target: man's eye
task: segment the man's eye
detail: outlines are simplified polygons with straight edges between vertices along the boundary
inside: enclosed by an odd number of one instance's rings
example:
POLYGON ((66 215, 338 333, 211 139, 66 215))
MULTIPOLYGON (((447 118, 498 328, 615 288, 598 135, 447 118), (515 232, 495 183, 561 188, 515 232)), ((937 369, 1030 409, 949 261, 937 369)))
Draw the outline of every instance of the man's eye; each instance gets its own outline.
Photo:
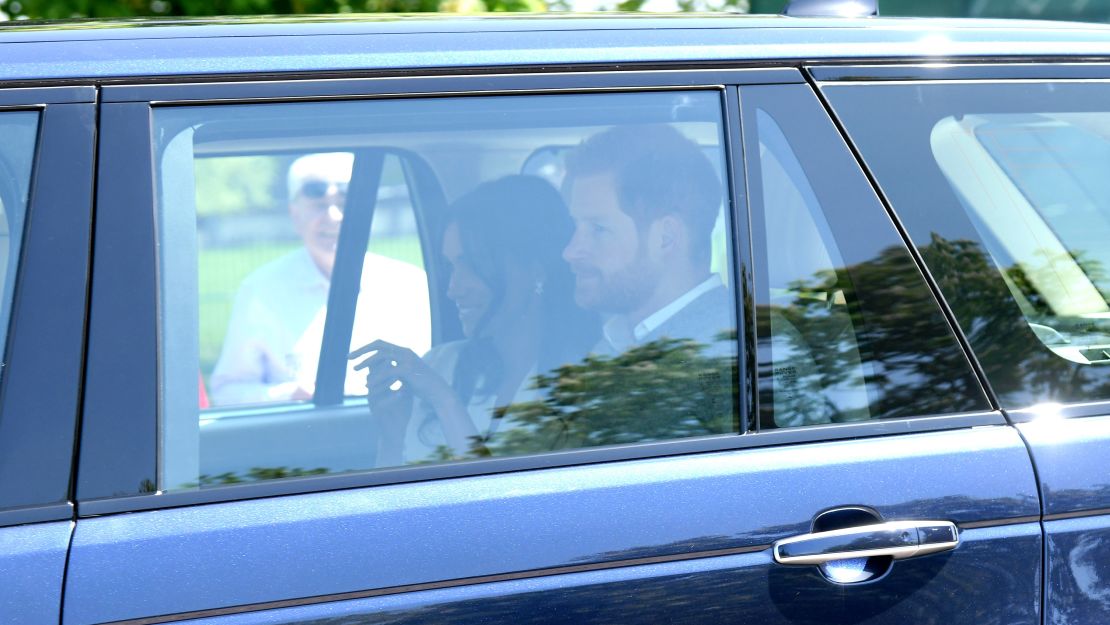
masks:
POLYGON ((609 230, 608 228, 599 224, 591 224, 590 227, 591 232, 595 234, 600 234, 608 232, 609 230))

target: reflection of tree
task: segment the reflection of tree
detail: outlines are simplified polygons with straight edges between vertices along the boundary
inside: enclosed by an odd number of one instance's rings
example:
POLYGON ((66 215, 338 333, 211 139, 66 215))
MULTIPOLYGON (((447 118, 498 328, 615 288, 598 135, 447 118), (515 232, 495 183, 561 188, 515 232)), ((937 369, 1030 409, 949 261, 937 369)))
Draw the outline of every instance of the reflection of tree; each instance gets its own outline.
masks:
MULTIPOLYGON (((1006 276, 1019 292, 1014 296, 1023 298, 1035 314, 1049 316, 1056 314, 1051 301, 1034 285, 1043 284, 1059 284, 1062 278, 1058 267, 1062 266, 1066 268, 1077 267, 1103 297, 1107 297, 1107 274, 1101 261, 1092 257, 1088 252, 1081 250, 1052 253, 1042 250, 1033 254, 1034 258, 1040 258, 1035 264, 1029 259, 1024 263, 1016 263, 1005 269, 1006 276)), ((1060 284, 1061 297, 1067 297, 1066 285, 1060 284)))
POLYGON ((790 286, 791 302, 757 309, 761 350, 760 365, 761 425, 774 428, 776 401, 771 397, 774 375, 782 376, 781 365, 770 358, 770 340, 789 343, 789 353, 806 364, 794 366, 799 399, 784 403, 780 397, 777 408, 795 409, 808 418, 805 423, 942 414, 988 408, 962 353, 911 257, 900 247, 889 247, 867 262, 817 274, 790 286), (787 323, 774 323, 776 315, 787 323))
POLYGON ((327 474, 331 472, 326 468, 318 468, 310 469, 279 467, 253 467, 246 473, 227 472, 215 475, 203 474, 199 476, 197 483, 185 484, 182 488, 218 486, 254 482, 288 478, 327 474))
MULTIPOLYGON (((484 445, 494 455, 513 455, 555 448, 572 448, 678 438, 736 432, 736 357, 712 355, 715 350, 694 340, 662 338, 633 348, 617 356, 589 355, 579 363, 564 365, 549 373, 536 376, 533 386, 543 392, 540 400, 513 404, 499 410, 504 418, 518 425, 499 432, 484 445)), ((716 337, 718 341, 732 343, 736 340, 734 330, 716 337)))
MULTIPOLYGON (((929 245, 921 247, 921 252, 965 333, 993 388, 1004 408, 1022 408, 1043 402, 1091 401, 1110 397, 1110 369, 1070 362, 1055 354, 1037 339, 987 252, 976 242, 964 240, 950 241, 934 235, 929 245)), ((1025 271, 1017 265, 1003 269, 1023 293, 1035 292, 1025 271)), ((1099 281, 1103 269, 1080 253, 1075 259, 1089 276, 1099 281)))

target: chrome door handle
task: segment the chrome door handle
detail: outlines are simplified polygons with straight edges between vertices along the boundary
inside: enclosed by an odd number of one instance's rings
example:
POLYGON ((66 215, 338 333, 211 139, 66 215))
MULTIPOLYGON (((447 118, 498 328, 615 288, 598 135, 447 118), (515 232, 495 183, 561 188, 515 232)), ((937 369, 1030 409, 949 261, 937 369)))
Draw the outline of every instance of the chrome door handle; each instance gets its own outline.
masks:
POLYGON ((776 541, 773 545, 773 553, 775 561, 782 564, 801 565, 817 565, 836 560, 877 556, 889 556, 896 560, 954 549, 959 543, 958 529, 951 521, 898 521, 866 525, 802 535, 776 541))

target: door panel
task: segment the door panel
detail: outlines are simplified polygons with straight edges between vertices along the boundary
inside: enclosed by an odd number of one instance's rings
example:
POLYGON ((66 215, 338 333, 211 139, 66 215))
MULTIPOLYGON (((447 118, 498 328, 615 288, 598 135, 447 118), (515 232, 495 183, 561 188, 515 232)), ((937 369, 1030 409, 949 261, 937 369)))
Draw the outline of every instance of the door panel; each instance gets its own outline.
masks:
POLYGON ((847 591, 830 584, 812 570, 782 569, 767 571, 772 564, 766 552, 486 584, 381 597, 191 621, 211 625, 311 624, 322 625, 392 623, 686 623, 739 622, 829 624, 866 623, 956 623, 972 614, 982 622, 1029 622, 1036 605, 1008 605, 1005 598, 991 591, 999 584, 1014 584, 1016 574, 1029 569, 1039 538, 1036 523, 999 528, 968 530, 962 534, 965 549, 979 557, 1000 558, 1004 567, 973 567, 969 552, 961 563, 948 556, 901 563, 896 583, 872 584, 847 591), (960 601, 952 601, 952 593, 959 592, 960 601))
POLYGON ((1106 368, 1110 290, 1106 272, 1110 208, 1104 188, 1110 148, 1104 129, 1110 120, 1105 104, 1110 82, 1065 80, 1066 67, 1049 69, 1062 79, 1022 81, 933 81, 856 84, 829 82, 821 87, 922 253, 976 354, 999 402, 1028 443, 1040 481, 1046 537, 1045 622, 1054 624, 1108 622, 1110 607, 1106 581, 1110 576, 1110 474, 1105 466, 1110 446, 1110 368, 1106 368))
POLYGON ((28 525, 0 529, 0 612, 4 623, 30 625, 56 621, 62 595, 62 583, 66 553, 73 524, 69 521, 28 525))
MULTIPOLYGON (((980 622, 1027 622, 1034 605, 1012 606, 990 591, 992 584, 1013 582, 1013 575, 1002 569, 971 569, 960 583, 961 602, 955 603, 941 584, 957 580, 948 560, 941 558, 907 565, 898 585, 870 585, 846 594, 812 572, 784 571, 767 574, 768 554, 759 553, 538 579, 469 586, 464 589, 424 591, 404 595, 193 621, 206 624, 247 625, 272 623, 336 625, 349 622, 368 623, 474 623, 483 622, 546 623, 661 623, 720 622, 734 619, 772 623, 802 623, 823 624, 893 622, 906 623, 953 622, 967 614, 967 605, 974 603, 980 622), (921 585, 931 579, 937 589, 922 593, 921 585)), ((1003 556, 1024 570, 1029 563, 1030 545, 1037 543, 1037 527, 1031 525, 987 539, 988 530, 968 530, 963 537, 969 548, 983 555, 998 548, 1003 540, 1018 538, 1019 549, 1003 556)))
POLYGON ((1056 625, 1104 622, 1110 619, 1110 593, 1106 581, 1110 576, 1110 513, 1110 473, 1106 469, 1106 460, 1110 446, 1110 417, 1093 417, 1066 419, 1047 418, 1042 417, 1018 426, 1031 448, 1038 470, 1045 501, 1046 554, 1047 558, 1046 622, 1056 625))
MULTIPOLYGON (((137 334, 106 307, 90 329, 90 387, 84 425, 90 463, 70 558, 64 624, 201 620, 212 623, 521 620, 534 622, 637 621, 719 622, 727 613, 770 622, 852 622, 1039 623, 1042 550, 1036 482, 1023 441, 992 407, 902 240, 809 86, 799 85, 610 94, 504 95, 171 107, 124 104, 101 117, 122 132, 101 155, 102 172, 134 166, 135 154, 155 154, 157 166, 101 186, 102 203, 118 208, 97 237, 136 219, 103 273, 93 301, 138 309, 130 319, 154 319, 123 353, 119 337, 137 334), (553 227, 536 237, 555 262, 529 264, 505 289, 527 302, 573 284, 552 309, 605 316, 604 357, 591 347, 542 378, 565 394, 533 399, 504 388, 522 423, 497 429, 475 376, 496 375, 482 360, 439 362, 433 375, 471 376, 465 401, 432 403, 392 420, 378 383, 364 401, 376 431, 351 436, 382 451, 359 473, 303 466, 319 476, 286 480, 288 464, 259 472, 264 484, 216 487, 199 478, 204 413, 197 410, 195 275, 197 233, 188 181, 199 150, 356 151, 338 240, 320 356, 346 366, 347 336, 333 335, 348 262, 354 289, 365 244, 350 224, 373 219, 372 166, 363 149, 381 145, 425 155, 451 202, 435 236, 420 234, 432 298, 459 321, 454 335, 433 327, 434 348, 476 349, 481 306, 460 297, 455 275, 489 286, 495 279, 468 266, 470 256, 522 246, 523 235, 491 245, 465 243, 499 231, 526 232, 530 222, 509 211, 463 234, 464 215, 507 207, 534 211, 542 198, 570 188, 566 237, 553 227), (777 565, 771 556, 774 541, 816 531, 826 513, 847 508, 888 521, 951 521, 964 539, 954 551, 894 562, 861 558, 855 564, 882 573, 869 583, 835 583, 816 567, 777 565), (472 188, 517 175, 535 154, 560 152, 544 194, 466 204, 472 188), (762 247, 752 250, 740 189, 749 188, 760 216, 808 217, 810 240, 793 235, 786 221, 755 222, 762 247), (486 416, 475 445, 443 444, 427 455, 441 433, 475 415, 486 416), (290 145, 283 121, 293 112, 322 127, 290 145), (161 281, 145 266, 128 273, 126 250, 146 256, 159 249, 161 281), (685 334, 663 334, 704 296, 707 308, 685 334), (625 155, 596 150, 617 137, 624 152, 646 157, 611 172, 602 166, 625 155), (745 169, 740 155, 773 154, 778 170, 745 169), (683 349, 707 347, 716 368, 704 371, 683 349), (638 135, 658 138, 657 149, 627 149, 638 135), (640 226, 658 255, 640 258, 640 226), (678 266, 686 270, 668 285, 654 274, 678 266), (564 428, 554 444, 538 444, 553 426, 564 428), (100 346, 128 362, 107 367, 100 346), (756 131, 756 108, 775 122, 756 131), (151 118, 177 133, 149 132, 151 118), (142 387, 123 394, 109 380, 142 387), (216 112, 224 124, 199 123, 216 112)), ((293 206, 314 196, 292 176, 282 200, 293 206)), ((402 355, 370 366, 389 372, 413 361, 402 355)))
MULTIPOLYGON (((678 457, 446 480, 83 519, 76 532, 67 584, 66 624, 74 625, 225 608, 252 611, 276 601, 322 602, 406 585, 451 582, 489 575, 523 573, 522 580, 342 604, 354 612, 388 610, 416 619, 427 604, 448 603, 469 614, 526 607, 538 622, 577 622, 579 613, 561 608, 601 596, 610 597, 615 616, 631 596, 643 614, 679 614, 695 605, 707 619, 722 610, 741 610, 768 620, 807 622, 794 596, 807 596, 822 613, 865 605, 883 617, 872 622, 905 622, 896 615, 937 614, 938 622, 1036 623, 1041 551, 1034 480, 1023 444, 1011 428, 1002 426, 678 457), (814 514, 844 505, 869 505, 887 520, 937 518, 966 525, 997 524, 1001 526, 963 531, 963 544, 953 552, 898 562, 880 583, 849 587, 828 583, 811 567, 786 567, 770 563, 770 542, 809 531, 814 514), (981 614, 951 601, 952 588, 982 594, 981 614), (532 579, 551 568, 584 565, 586 572, 532 579), (677 561, 648 565, 643 558, 677 561)), ((337 604, 294 611, 291 622, 320 618, 337 604)))

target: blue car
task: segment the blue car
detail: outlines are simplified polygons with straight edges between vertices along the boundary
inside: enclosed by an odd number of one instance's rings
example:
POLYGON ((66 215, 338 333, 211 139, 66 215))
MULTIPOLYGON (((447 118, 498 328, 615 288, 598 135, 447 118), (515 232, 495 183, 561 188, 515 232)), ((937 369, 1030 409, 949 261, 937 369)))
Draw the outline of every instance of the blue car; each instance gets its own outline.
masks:
POLYGON ((1110 620, 1110 27, 1061 23, 824 17, 820 3, 797 2, 784 16, 338 17, 180 21, 20 23, 0 25, 0 313, 0 623, 61 625, 475 623, 1095 624, 1110 620))

